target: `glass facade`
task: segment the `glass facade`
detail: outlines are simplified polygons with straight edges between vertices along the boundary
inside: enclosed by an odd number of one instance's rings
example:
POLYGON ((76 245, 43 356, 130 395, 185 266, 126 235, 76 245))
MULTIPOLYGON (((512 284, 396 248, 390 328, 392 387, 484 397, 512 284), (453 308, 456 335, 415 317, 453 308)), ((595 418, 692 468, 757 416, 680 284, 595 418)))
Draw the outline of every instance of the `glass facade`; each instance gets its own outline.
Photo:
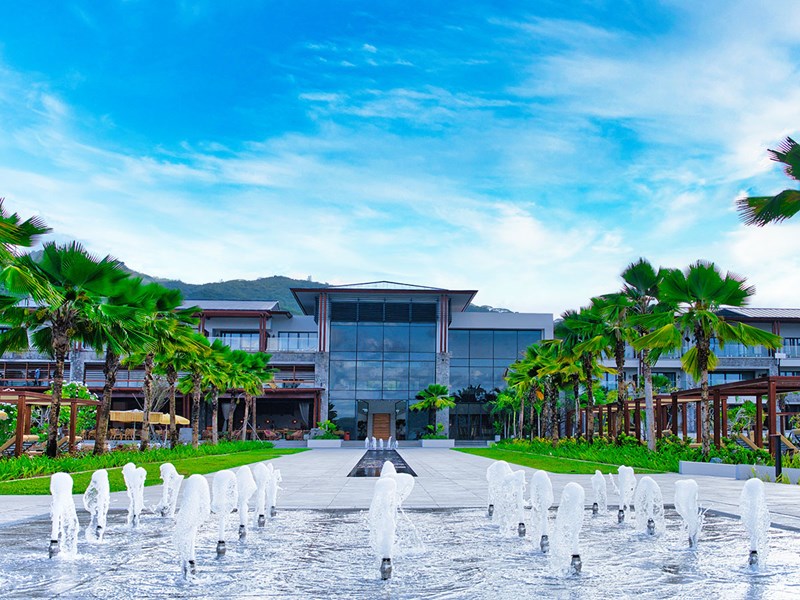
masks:
POLYGON ((393 403, 395 416, 395 434, 398 439, 416 439, 424 427, 427 416, 407 411, 409 402, 413 403, 416 393, 435 382, 436 320, 435 305, 423 304, 362 302, 338 302, 331 305, 329 384, 329 398, 337 413, 337 422, 341 430, 349 431, 352 439, 364 439, 368 431, 369 401, 387 401, 393 403))
POLYGON ((449 330, 449 348, 452 356, 450 367, 450 390, 455 391, 460 390, 470 385, 481 386, 487 390, 505 387, 504 375, 508 366, 522 356, 528 347, 543 340, 542 330, 449 330))

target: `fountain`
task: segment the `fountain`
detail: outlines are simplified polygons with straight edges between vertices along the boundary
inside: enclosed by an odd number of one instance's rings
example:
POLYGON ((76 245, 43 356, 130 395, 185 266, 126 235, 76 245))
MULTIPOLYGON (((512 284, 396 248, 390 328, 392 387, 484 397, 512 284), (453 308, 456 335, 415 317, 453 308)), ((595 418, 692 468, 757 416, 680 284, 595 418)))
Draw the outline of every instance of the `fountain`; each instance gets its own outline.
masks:
POLYGON ((365 450, 369 450, 370 448, 370 438, 368 437, 366 437, 364 442, 364 446, 365 450))
POLYGON ((625 511, 630 507, 636 487, 636 479, 633 468, 622 465, 618 467, 619 495, 619 500, 618 521, 620 524, 624 523, 625 517, 625 511))
POLYGON ((239 468, 236 473, 238 498, 239 530, 239 541, 245 541, 247 534, 247 520, 249 508, 249 501, 257 489, 256 483, 249 467, 245 465, 239 468))
POLYGON ((51 476, 50 490, 52 495, 51 514, 52 522, 49 548, 48 552, 50 559, 60 553, 64 556, 71 558, 77 556, 77 548, 79 528, 79 523, 73 498, 72 499, 73 479, 68 473, 56 473, 51 476))
POLYGON ((547 472, 539 470, 535 472, 531 480, 531 490, 530 494, 532 513, 532 522, 534 529, 534 539, 540 539, 540 548, 542 553, 547 553, 549 549, 548 522, 548 512, 554 501, 554 497, 552 485, 547 472))
POLYGON ((695 480, 690 479, 688 480, 680 480, 675 482, 675 495, 674 504, 676 510, 683 520, 688 539, 689 547, 694 548, 696 547, 700 530, 702 525, 702 517, 699 506, 698 499, 698 486, 695 480))
POLYGON ((84 507, 91 516, 90 522, 85 531, 86 540, 90 542, 102 541, 107 523, 107 514, 110 503, 110 488, 107 471, 104 469, 99 469, 93 473, 90 483, 83 496, 83 501, 84 507))
POLYGON ((656 532, 663 533, 665 529, 664 506, 662 493, 657 483, 650 476, 646 476, 641 479, 636 489, 634 499, 636 528, 640 531, 645 531, 650 535, 655 535, 656 532))
POLYGON ((123 478, 126 485, 129 501, 128 516, 127 523, 132 529, 138 526, 140 517, 144 504, 143 493, 147 473, 145 469, 141 467, 137 468, 134 464, 129 462, 125 464, 122 470, 123 478))
POLYGON ((519 537, 523 537, 527 534, 524 519, 524 507, 525 473, 521 469, 505 475, 502 486, 495 509, 501 531, 505 532, 515 528, 519 537))
POLYGON ((274 469, 271 474, 271 477, 267 486, 267 505, 269 509, 269 516, 272 518, 276 516, 277 512, 276 505, 277 507, 277 497, 279 489, 280 489, 279 484, 282 480, 280 469, 274 469))
POLYGON ((373 435, 371 438, 371 444, 370 449, 373 450, 377 450, 377 440, 373 435))
POLYGON ((389 436, 388 440, 387 441, 386 449, 389 450, 395 449, 394 446, 396 446, 396 442, 393 442, 392 436, 389 436))
POLYGON ((393 477, 398 474, 394 465, 391 461, 385 461, 381 468, 381 477, 393 477))
POLYGON ((570 482, 564 488, 554 524, 553 547, 551 554, 551 567, 559 574, 576 575, 581 573, 582 565, 579 548, 579 536, 583 525, 585 493, 582 487, 578 483, 570 482))
POLYGON ((383 451, 384 449, 384 442, 382 438, 378 440, 378 447, 379 451, 383 451))
POLYGON ((269 482, 272 477, 274 469, 273 464, 256 463, 252 468, 253 476, 256 484, 255 505, 258 527, 264 527, 266 520, 266 511, 267 489, 269 482))
POLYGON ((216 548, 217 555, 220 557, 226 553, 225 536, 225 519, 227 515, 231 513, 237 504, 238 496, 237 478, 235 472, 228 470, 221 470, 214 475, 213 484, 213 491, 211 507, 211 511, 218 516, 218 542, 216 548))
POLYGON ((608 510, 607 501, 608 496, 607 485, 602 473, 597 469, 591 479, 591 483, 593 491, 593 495, 594 501, 592 507, 592 512, 593 516, 598 515, 602 510, 602 514, 606 514, 608 510))
POLYGON ((178 473, 174 466, 170 463, 163 463, 160 467, 160 476, 163 482, 161 499, 159 503, 151 508, 152 512, 163 517, 174 517, 180 489, 184 476, 178 473))
POLYGON ((493 515, 497 501, 502 490, 504 477, 512 472, 511 468, 506 461, 496 461, 487 468, 486 476, 488 484, 488 507, 487 512, 490 519, 493 515))
POLYGON ((770 516, 766 501, 763 481, 756 478, 751 478, 744 483, 739 502, 741 520, 749 537, 750 549, 748 564, 752 567, 758 567, 766 558, 768 551, 768 531, 770 524, 770 516))
POLYGON ((396 529, 397 505, 397 486, 394 478, 390 477, 380 478, 376 483, 368 517, 370 536, 370 544, 377 557, 381 560, 380 571, 382 580, 388 580, 392 574, 392 560, 396 529))
POLYGON ((177 549, 180 558, 183 577, 190 580, 196 573, 196 557, 195 548, 198 529, 210 516, 210 498, 208 482, 202 475, 194 474, 188 478, 185 488, 173 535, 173 542, 177 549))

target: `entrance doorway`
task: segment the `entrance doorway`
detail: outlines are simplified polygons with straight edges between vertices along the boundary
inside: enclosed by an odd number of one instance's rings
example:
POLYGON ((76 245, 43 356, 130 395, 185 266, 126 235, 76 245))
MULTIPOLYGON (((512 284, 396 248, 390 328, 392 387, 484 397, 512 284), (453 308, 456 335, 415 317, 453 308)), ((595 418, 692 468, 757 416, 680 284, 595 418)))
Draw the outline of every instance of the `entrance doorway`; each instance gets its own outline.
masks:
POLYGON ((388 440, 388 438, 392 435, 391 430, 391 413, 371 413, 372 421, 372 436, 378 439, 388 440))

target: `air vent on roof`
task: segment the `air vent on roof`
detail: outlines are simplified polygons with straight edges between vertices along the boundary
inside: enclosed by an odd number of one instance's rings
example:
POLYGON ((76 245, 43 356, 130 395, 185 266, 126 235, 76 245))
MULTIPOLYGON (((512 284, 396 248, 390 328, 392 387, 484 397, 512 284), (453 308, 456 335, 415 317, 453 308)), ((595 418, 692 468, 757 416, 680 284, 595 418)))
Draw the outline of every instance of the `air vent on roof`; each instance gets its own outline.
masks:
POLYGON ((332 302, 330 310, 330 320, 336 322, 355 322, 357 319, 357 304, 354 302, 332 302))
POLYGON ((364 302, 359 303, 358 320, 360 322, 383 322, 383 303, 371 302, 364 302))
POLYGON ((437 305, 432 303, 415 303, 411 305, 411 322, 418 323, 427 323, 436 322, 437 305))
POLYGON ((410 319, 410 304, 406 303, 398 303, 394 302, 385 304, 385 321, 395 323, 408 323, 410 319))

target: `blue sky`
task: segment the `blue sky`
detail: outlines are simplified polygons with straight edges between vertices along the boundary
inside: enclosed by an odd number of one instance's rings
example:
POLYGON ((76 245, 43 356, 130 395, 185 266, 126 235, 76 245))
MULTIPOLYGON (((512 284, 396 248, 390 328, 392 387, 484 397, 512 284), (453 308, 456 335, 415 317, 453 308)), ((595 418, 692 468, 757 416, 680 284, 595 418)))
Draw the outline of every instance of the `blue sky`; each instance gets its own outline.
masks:
POLYGON ((10 210, 43 215, 59 240, 78 239, 97 254, 111 253, 139 271, 196 282, 279 274, 337 283, 383 279, 480 291, 477 302, 526 311, 558 312, 585 304, 592 295, 616 290, 623 267, 642 255, 659 265, 682 267, 701 257, 748 278, 757 288, 755 306, 800 306, 793 293, 800 275, 800 220, 757 230, 739 225, 733 202, 741 193, 775 193, 792 183, 765 155, 786 135, 800 135, 800 3, 792 1, 578 2, 368 2, 113 0, 10 3, 0 21, 0 192, 10 210))

